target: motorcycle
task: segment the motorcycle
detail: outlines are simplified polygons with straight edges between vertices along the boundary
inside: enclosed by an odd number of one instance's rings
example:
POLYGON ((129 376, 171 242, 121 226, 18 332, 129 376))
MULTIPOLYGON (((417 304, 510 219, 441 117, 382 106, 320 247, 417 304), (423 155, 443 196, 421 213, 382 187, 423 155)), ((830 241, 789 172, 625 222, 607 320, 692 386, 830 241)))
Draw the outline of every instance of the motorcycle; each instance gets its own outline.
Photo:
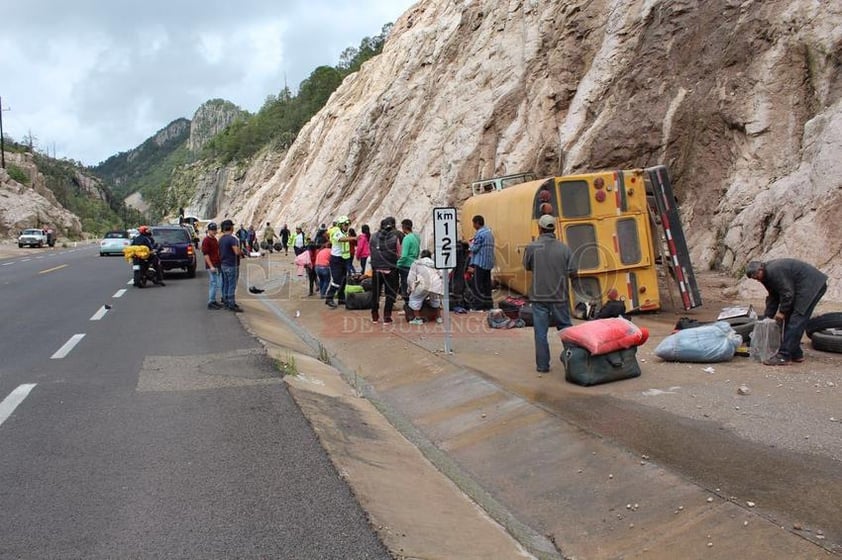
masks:
POLYGON ((157 257, 157 251, 153 252, 147 246, 129 246, 124 249, 124 256, 126 260, 132 263, 133 275, 133 286, 144 289, 149 281, 155 284, 163 284, 158 279, 158 272, 152 262, 158 260, 152 258, 153 254, 157 257))

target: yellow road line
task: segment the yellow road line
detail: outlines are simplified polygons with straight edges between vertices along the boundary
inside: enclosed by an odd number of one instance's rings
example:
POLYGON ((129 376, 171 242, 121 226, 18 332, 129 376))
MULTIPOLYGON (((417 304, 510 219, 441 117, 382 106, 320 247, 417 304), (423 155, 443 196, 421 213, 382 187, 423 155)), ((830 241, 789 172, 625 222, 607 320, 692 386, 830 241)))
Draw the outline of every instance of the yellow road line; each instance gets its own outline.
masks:
POLYGON ((39 274, 43 274, 61 269, 67 267, 67 264, 63 264, 63 265, 40 271, 39 274))

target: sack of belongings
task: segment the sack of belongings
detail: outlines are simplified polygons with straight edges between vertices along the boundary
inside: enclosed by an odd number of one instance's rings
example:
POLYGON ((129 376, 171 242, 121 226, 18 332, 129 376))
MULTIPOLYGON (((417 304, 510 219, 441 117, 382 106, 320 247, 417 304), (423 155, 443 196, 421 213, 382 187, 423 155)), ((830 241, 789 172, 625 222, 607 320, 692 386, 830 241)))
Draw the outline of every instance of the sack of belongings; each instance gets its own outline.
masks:
POLYGON ((725 321, 718 321, 712 324, 680 330, 666 337, 655 349, 655 355, 666 361, 709 363, 727 361, 732 359, 738 346, 742 345, 742 336, 735 332, 729 323, 725 321))

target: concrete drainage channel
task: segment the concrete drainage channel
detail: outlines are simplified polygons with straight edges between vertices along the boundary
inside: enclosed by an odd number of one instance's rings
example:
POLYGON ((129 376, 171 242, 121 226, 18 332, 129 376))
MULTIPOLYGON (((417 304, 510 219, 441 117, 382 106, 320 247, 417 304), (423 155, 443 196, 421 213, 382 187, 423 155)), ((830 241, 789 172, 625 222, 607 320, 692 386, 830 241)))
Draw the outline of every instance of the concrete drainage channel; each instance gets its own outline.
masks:
MULTIPOLYGON (((354 370, 343 363, 341 359, 334 355, 329 357, 329 363, 355 391, 358 396, 366 399, 416 448, 443 474, 492 518, 501 525, 533 556, 542 560, 563 559, 562 555, 548 538, 538 533, 518 520, 510 511, 494 498, 454 461, 437 447, 400 412, 389 403, 379 397, 375 388, 354 370)), ((321 342, 300 326, 270 300, 261 300, 262 304, 272 311, 279 320, 309 346, 321 362, 327 357, 325 348, 321 342)))

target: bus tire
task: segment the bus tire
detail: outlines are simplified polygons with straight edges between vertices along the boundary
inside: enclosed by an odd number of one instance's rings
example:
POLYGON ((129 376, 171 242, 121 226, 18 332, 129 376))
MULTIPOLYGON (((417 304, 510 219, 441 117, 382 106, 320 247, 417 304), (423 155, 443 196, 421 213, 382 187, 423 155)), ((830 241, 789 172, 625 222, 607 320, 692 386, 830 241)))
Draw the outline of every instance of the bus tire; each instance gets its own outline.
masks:
POLYGON ((813 332, 811 338, 811 345, 816 350, 837 353, 842 353, 842 335, 835 335, 822 330, 813 332))

